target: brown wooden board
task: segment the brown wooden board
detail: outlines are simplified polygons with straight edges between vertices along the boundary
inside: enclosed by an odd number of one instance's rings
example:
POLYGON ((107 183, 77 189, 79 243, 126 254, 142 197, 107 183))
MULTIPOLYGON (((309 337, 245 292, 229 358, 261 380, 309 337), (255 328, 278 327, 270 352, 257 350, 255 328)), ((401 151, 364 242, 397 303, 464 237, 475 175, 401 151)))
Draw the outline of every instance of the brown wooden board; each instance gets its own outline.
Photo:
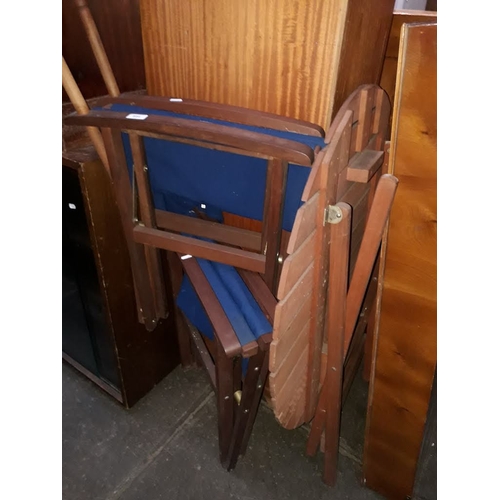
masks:
POLYGON ((394 105, 394 95, 395 91, 398 62, 398 57, 401 35, 401 29, 403 24, 416 23, 433 23, 437 22, 437 12, 409 10, 396 10, 393 14, 390 33, 384 58, 383 68, 380 82, 380 86, 386 91, 391 103, 391 109, 394 105))
POLYGON ((380 315, 379 327, 375 332, 364 457, 364 476, 368 486, 380 492, 389 499, 404 499, 411 495, 423 434, 436 364, 436 247, 436 225, 437 221, 436 188, 437 161, 436 152, 436 24, 415 24, 404 26, 402 33, 392 131, 389 171, 397 175, 400 181, 392 212, 388 233, 383 246, 381 273, 384 277, 382 298, 377 305, 380 315))
POLYGON ((344 99, 362 83, 378 83, 394 4, 393 0, 313 0, 301 2, 255 0, 236 4, 229 0, 195 0, 188 2, 178 2, 171 0, 141 0, 141 13, 148 94, 202 100, 235 105, 309 121, 324 127, 329 126, 334 109, 334 98, 337 111, 344 99))

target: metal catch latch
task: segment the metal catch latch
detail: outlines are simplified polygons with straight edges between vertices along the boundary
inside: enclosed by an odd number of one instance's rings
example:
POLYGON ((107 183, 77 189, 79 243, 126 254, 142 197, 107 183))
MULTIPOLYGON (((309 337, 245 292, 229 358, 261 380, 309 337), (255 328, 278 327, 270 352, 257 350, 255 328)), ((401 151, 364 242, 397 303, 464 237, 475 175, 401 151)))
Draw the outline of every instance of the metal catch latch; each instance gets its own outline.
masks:
POLYGON ((340 208, 338 206, 334 205, 329 205, 325 210, 325 223, 334 224, 338 224, 342 219, 342 212, 340 208))

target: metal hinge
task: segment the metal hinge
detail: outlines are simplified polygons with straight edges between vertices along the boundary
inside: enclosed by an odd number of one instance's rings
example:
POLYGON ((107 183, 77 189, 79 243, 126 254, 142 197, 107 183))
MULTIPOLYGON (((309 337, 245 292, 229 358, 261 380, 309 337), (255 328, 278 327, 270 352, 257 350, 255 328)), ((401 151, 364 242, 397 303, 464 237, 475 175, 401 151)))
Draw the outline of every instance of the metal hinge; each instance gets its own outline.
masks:
POLYGON ((334 224, 338 224, 342 219, 343 218, 341 209, 338 206, 334 205, 329 205, 325 210, 325 214, 324 221, 325 223, 334 224))

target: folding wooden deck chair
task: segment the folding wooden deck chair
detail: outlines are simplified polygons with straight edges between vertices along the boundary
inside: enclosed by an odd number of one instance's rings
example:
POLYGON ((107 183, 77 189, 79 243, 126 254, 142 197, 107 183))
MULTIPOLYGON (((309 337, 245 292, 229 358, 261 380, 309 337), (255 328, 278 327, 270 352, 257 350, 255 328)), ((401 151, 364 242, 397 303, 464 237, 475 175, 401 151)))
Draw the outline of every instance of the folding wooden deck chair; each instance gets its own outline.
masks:
MULTIPOLYGON (((365 296, 380 242, 379 231, 385 224, 396 185, 394 177, 380 176, 388 117, 388 100, 381 89, 372 85, 359 88, 342 108, 325 137, 320 126, 255 111, 210 103, 144 96, 103 98, 87 115, 66 118, 68 123, 101 128, 113 183, 129 247, 140 317, 152 329, 157 318, 167 313, 165 306, 167 293, 175 293, 179 310, 179 343, 186 347, 186 330, 215 390, 217 402, 220 462, 230 470, 245 451, 269 371, 270 402, 280 423, 290 429, 310 420, 316 412, 313 436, 321 435, 326 407, 326 452, 336 454, 332 430, 338 433, 339 400, 345 354, 351 344, 346 366, 353 366, 359 361, 367 314, 358 314, 369 300, 365 296), (183 279, 164 282, 160 249, 180 257, 169 261, 170 276, 175 279, 177 263, 183 266, 183 279), (352 278, 348 295, 345 290, 349 274, 352 278), (364 230, 368 207, 373 206, 364 230), (181 322, 183 316, 189 323, 187 330, 181 322), (328 394, 336 394, 333 406, 328 394)), ((190 354, 184 349, 186 363, 190 354)))

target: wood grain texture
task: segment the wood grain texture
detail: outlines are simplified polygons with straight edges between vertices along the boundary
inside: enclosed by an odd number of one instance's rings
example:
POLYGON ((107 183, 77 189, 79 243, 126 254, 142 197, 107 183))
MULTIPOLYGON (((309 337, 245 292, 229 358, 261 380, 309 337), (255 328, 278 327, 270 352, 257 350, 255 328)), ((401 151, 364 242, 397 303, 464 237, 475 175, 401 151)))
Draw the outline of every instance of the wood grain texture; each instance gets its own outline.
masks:
POLYGON ((277 0, 270 2, 263 0, 250 0, 238 3, 228 0, 193 0, 189 2, 170 0, 141 0, 141 10, 147 86, 149 94, 204 100, 246 107, 310 121, 324 127, 329 125, 333 114, 334 98, 340 103, 361 83, 378 83, 393 9, 393 0, 277 0), (342 91, 334 92, 339 84, 342 91))
POLYGON ((389 172, 395 174, 400 180, 392 211, 388 233, 383 245, 381 272, 385 274, 382 299, 377 304, 380 314, 380 323, 375 332, 368 414, 365 439, 364 474, 368 486, 380 492, 389 499, 403 499, 411 495, 422 440, 436 364, 437 296, 436 234, 437 212, 436 179, 437 175, 436 118, 436 24, 414 24, 403 27, 393 120, 389 172))
MULTIPOLYGON (((139 6, 139 0, 108 0, 104 2, 97 0, 86 0, 93 17, 119 88, 123 92, 141 89, 145 89, 145 77, 139 6)), ((62 52, 85 98, 101 96, 108 93, 87 37, 74 0, 62 0, 62 52)), ((63 102, 69 99, 64 91, 62 97, 63 102)))
POLYGON ((277 418, 284 427, 290 428, 310 420, 316 407, 320 386, 321 351, 323 344, 323 332, 325 325, 327 286, 329 276, 328 239, 328 226, 324 224, 325 208, 342 200, 350 205, 352 212, 350 263, 349 274, 354 265, 364 231, 368 211, 371 199, 370 193, 379 176, 375 172, 370 183, 358 183, 347 180, 349 160, 357 154, 357 149, 364 151, 369 145, 375 146, 383 129, 387 127, 387 113, 388 101, 382 90, 375 86, 366 85, 359 88, 342 108, 329 130, 328 145, 315 161, 302 197, 306 202, 298 212, 290 235, 289 256, 285 259, 278 289, 279 302, 276 308, 272 343, 270 349, 270 393, 277 418), (292 398, 292 386, 295 391, 292 398))
POLYGON ((394 102, 394 96, 395 90, 399 48, 401 36, 401 29, 403 24, 429 22, 437 22, 437 12, 406 10, 396 10, 393 14, 389 38, 386 49, 380 82, 380 86, 384 89, 389 97, 392 108, 394 102))

